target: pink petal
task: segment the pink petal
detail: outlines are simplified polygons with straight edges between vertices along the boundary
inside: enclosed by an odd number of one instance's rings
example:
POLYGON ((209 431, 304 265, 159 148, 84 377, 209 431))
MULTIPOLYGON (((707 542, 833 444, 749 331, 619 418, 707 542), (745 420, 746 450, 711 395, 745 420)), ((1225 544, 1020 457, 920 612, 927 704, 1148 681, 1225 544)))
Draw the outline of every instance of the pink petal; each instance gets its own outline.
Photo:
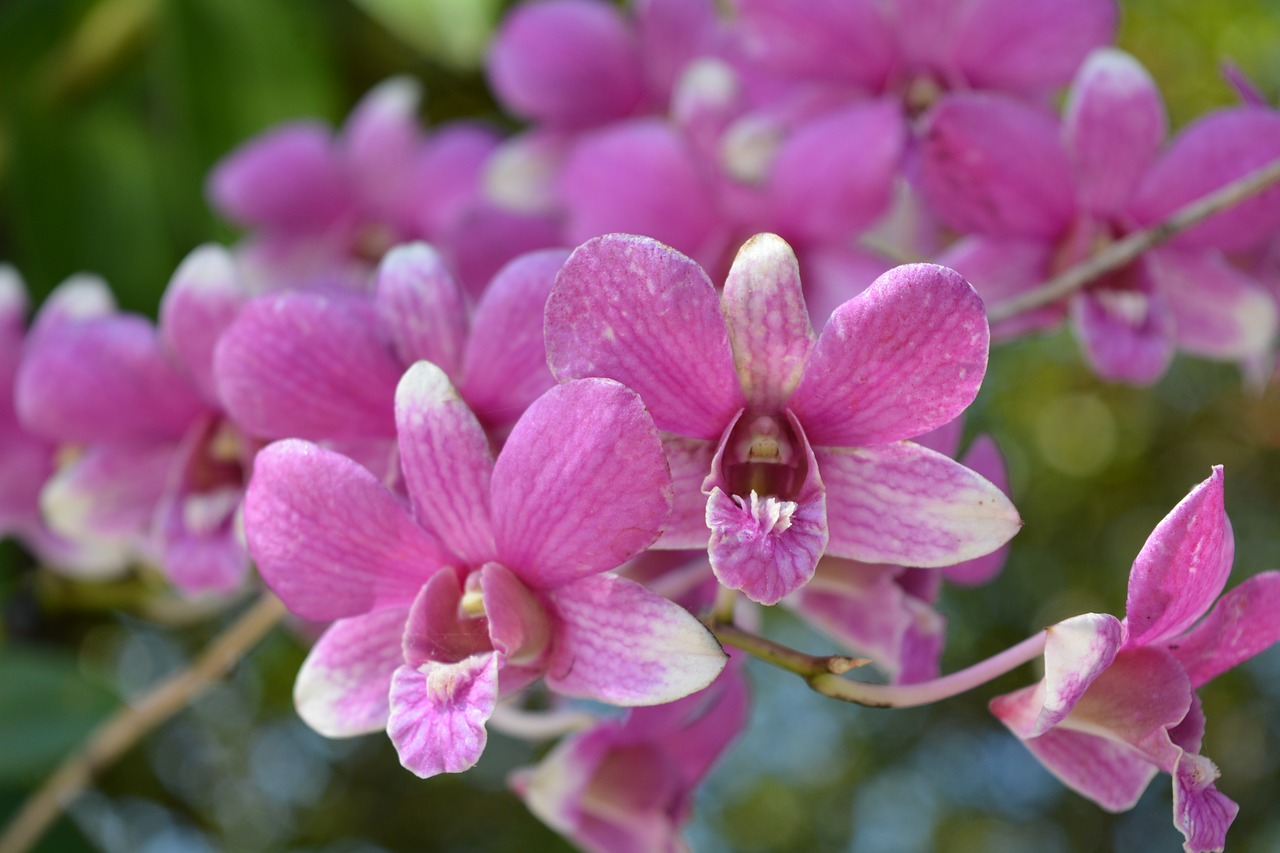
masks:
POLYGON ((393 673, 403 662, 399 641, 409 612, 402 607, 335 621, 324 633, 303 662, 294 686, 294 702, 299 715, 311 728, 327 737, 344 737, 368 733, 385 728, 389 712, 389 692, 393 673))
POLYGON ((754 236, 740 249, 728 274, 722 300, 738 377, 749 407, 763 411, 778 411, 799 382, 815 338, 805 305, 796 258, 790 247, 777 235, 762 234, 754 236))
POLYGON ((55 533, 77 542, 125 544, 136 550, 150 534, 159 504, 166 493, 178 454, 178 443, 158 443, 143 445, 99 445, 90 447, 76 460, 57 471, 46 483, 40 495, 40 508, 44 519, 55 533))
POLYGON ((463 348, 466 341, 468 324, 464 296, 441 256, 432 246, 421 242, 397 246, 384 256, 377 271, 375 305, 378 318, 390 337, 396 356, 404 365, 425 359, 435 364, 451 377, 459 377, 463 348))
MULTIPOLYGON (((1054 262, 1055 244, 1042 239, 991 239, 980 237, 966 237, 955 243, 938 257, 938 263, 956 270, 970 282, 988 307, 994 308, 1050 278, 1054 262)), ((1060 303, 1022 313, 995 325, 991 330, 994 338, 1002 340, 1055 327, 1061 323, 1065 314, 1064 306, 1060 303)))
POLYGON ((434 573, 420 590, 409 609, 407 619, 402 625, 403 635, 396 644, 403 652, 403 662, 412 667, 420 667, 428 663, 457 663, 492 649, 486 620, 463 610, 463 586, 456 571, 448 569, 434 573))
POLYGON ((1203 851, 1222 851, 1225 846, 1225 836, 1239 810, 1238 805, 1215 789, 1212 783, 1219 775, 1218 769, 1210 760, 1199 755, 1187 753, 1181 756, 1173 776, 1173 798, 1174 824, 1185 836, 1184 850, 1196 853, 1203 851))
POLYGON ((231 417, 247 431, 266 437, 297 437, 315 439, 390 436, 394 431, 394 391, 403 369, 382 337, 370 301, 360 296, 294 292, 263 297, 248 303, 220 341, 215 354, 215 369, 219 391, 231 417))
POLYGON ((1065 108, 1063 133, 1065 144, 1076 174, 1078 196, 1083 210, 1100 217, 1115 217, 1121 214, 1164 143, 1167 125, 1163 102, 1155 83, 1146 69, 1127 53, 1113 48, 1100 48, 1092 53, 1077 75, 1065 108))
POLYGON ((175 355, 195 384, 206 402, 216 405, 218 401, 213 372, 213 353, 218 340, 238 314, 247 296, 232 254, 221 246, 207 244, 194 250, 186 257, 169 282, 160 305, 159 333, 166 348, 175 355))
POLYGON ((238 588, 249 574, 250 560, 234 524, 234 510, 239 506, 238 491, 228 490, 219 495, 187 495, 184 500, 175 501, 168 511, 162 510, 161 530, 158 555, 162 569, 174 585, 186 595, 204 592, 229 593, 238 588), (219 504, 217 510, 220 514, 229 507, 230 511, 216 530, 202 530, 183 525, 185 514, 190 514, 194 505, 197 515, 210 503, 219 504))
MULTIPOLYGON (((985 478, 1007 495, 1010 490, 1008 476, 1004 459, 997 445, 990 436, 982 435, 975 439, 965 456, 960 460, 963 465, 985 478)), ((1008 555, 1008 545, 986 555, 940 569, 947 581, 963 586, 975 586, 989 582, 1000 572, 1008 555)))
POLYGON ((957 417, 975 397, 986 369, 989 334, 982 302, 960 275, 947 268, 926 264, 898 267, 877 279, 868 290, 838 308, 823 331, 806 365, 804 376, 789 403, 815 446, 854 446, 900 440, 923 434, 957 417))
POLYGON ((556 383, 548 367, 543 328, 544 309, 558 272, 570 254, 564 249, 547 249, 521 255, 504 266, 486 288, 473 316, 471 336, 466 347, 460 386, 466 400, 483 423, 504 426, 515 422, 532 401, 556 383))
POLYGON ((725 223, 713 197, 713 191, 688 141, 666 122, 656 119, 640 119, 611 126, 583 137, 568 156, 561 176, 560 191, 567 213, 565 233, 570 244, 613 232, 646 235, 708 264, 716 262, 723 248, 725 223))
POLYGON ((631 4, 646 77, 652 92, 659 96, 669 94, 689 64, 712 53, 722 39, 723 29, 714 0, 640 0, 631 4))
POLYGON ((540 3, 517 7, 507 16, 490 46, 487 66, 491 85, 504 104, 517 115, 544 124, 581 129, 621 118, 637 109, 643 94, 639 49, 634 32, 618 10, 608 5, 588 0, 545 0, 540 3))
POLYGON ((72 275, 62 282, 47 296, 36 313, 27 336, 28 341, 35 341, 49 330, 68 323, 75 323, 114 315, 118 310, 114 295, 105 281, 97 276, 83 273, 72 275))
POLYGON ((1090 613, 1068 619, 1046 629, 1046 645, 1044 655, 1045 672, 1042 704, 1033 726, 1025 731, 1013 729, 1022 738, 1038 736, 1062 722, 1096 679, 1114 662, 1123 640, 1123 628, 1119 620, 1107 614, 1090 613))
POLYGON ((426 663, 419 670, 405 665, 395 671, 390 688, 390 714, 387 730, 404 766, 420 778, 427 778, 445 772, 455 773, 467 770, 478 761, 487 742, 486 722, 492 714, 497 700, 499 652, 474 655, 457 663, 426 663))
MULTIPOLYGON (((1093 287, 1080 292, 1070 302, 1071 315, 1084 354, 1092 369, 1103 379, 1140 385, 1151 385, 1163 375, 1172 360, 1174 349, 1174 322, 1163 294, 1150 291, 1153 285, 1144 282, 1140 287, 1093 287)), ((1122 276, 1140 276, 1150 282, 1145 272, 1121 271, 1122 276)))
POLYGON ((935 429, 914 438, 914 443, 949 457, 955 458, 964 432, 965 418, 962 414, 935 429))
POLYGON ((1167 732, 1186 717, 1191 708, 1193 692, 1188 679, 1176 660, 1166 650, 1152 647, 1128 648, 1120 652, 1109 667, 1095 679, 1060 726, 1093 734, 1102 734, 1141 751, 1161 769, 1171 772, 1181 750, 1171 743, 1167 732))
POLYGON ((145 318, 129 315, 115 315, 49 328, 29 345, 15 380, 15 405, 24 427, 32 433, 62 443, 139 442, 176 441, 207 409, 191 382, 167 357, 154 327, 145 318))
POLYGON ((623 235, 611 235, 590 241, 574 251, 562 269, 546 306, 547 358, 554 374, 561 380, 601 375, 618 381, 640 393, 659 428, 695 438, 717 440, 743 401, 719 299, 708 277, 695 262, 653 239, 623 235))
POLYGON ((875 221, 888 210, 906 139, 906 124, 899 104, 887 99, 840 109, 805 124, 792 133, 780 147, 770 169, 767 188, 779 228, 796 239, 815 242, 847 239, 875 221), (850 147, 849 140, 860 140, 858 145, 850 147))
POLYGON ((431 362, 420 361, 407 371, 397 387, 395 408, 401 464, 416 520, 426 530, 434 534, 448 551, 459 556, 466 565, 478 565, 494 557, 493 525, 489 509, 490 478, 493 470, 493 456, 486 434, 465 402, 461 399, 442 370, 431 362))
POLYGON ((1210 477, 1198 485, 1156 526, 1135 561, 1130 576, 1126 606, 1127 648, 1160 643, 1183 632, 1205 613, 1224 587, 1231 566, 1222 559, 1226 518, 1224 506, 1222 466, 1215 466, 1210 477))
POLYGON ((711 471, 717 447, 713 442, 668 435, 662 438, 665 453, 672 475, 674 500, 671 518, 654 547, 666 549, 706 549, 710 533, 706 521, 707 497, 702 491, 703 482, 711 471))
POLYGON ((394 213, 406 191, 406 177, 414 167, 423 146, 423 135, 416 120, 421 98, 421 85, 413 78, 402 76, 384 81, 368 92, 355 107, 346 122, 339 139, 347 175, 359 192, 366 216, 382 218, 394 213))
POLYGON ((873 281, 896 264, 874 253, 836 243, 809 247, 799 251, 800 265, 805 271, 804 284, 806 301, 813 324, 823 326, 839 306, 860 293, 873 281))
POLYGON ((895 59, 895 38, 876 3, 866 0, 739 0, 738 7, 748 48, 770 67, 794 75, 847 82, 875 90, 884 84, 895 59))
POLYGON ((1258 280, 1232 266, 1217 252, 1169 249, 1160 249, 1148 253, 1144 261, 1155 287, 1166 300, 1173 318, 1175 336, 1180 348, 1206 357, 1224 359, 1240 359, 1267 353, 1277 330, 1277 311, 1275 301, 1258 280))
POLYGON ((494 467, 491 506, 499 559, 533 589, 547 590, 616 567, 654 542, 670 514, 672 503, 670 476, 656 429, 637 394, 611 380, 589 379, 561 384, 535 401, 516 425, 494 467))
POLYGON ((1275 617, 1280 611, 1280 572, 1271 571, 1262 573, 1248 579, 1219 599, 1205 619, 1181 637, 1170 643, 1169 649, 1185 668, 1194 688, 1198 688, 1217 676, 1270 647, 1280 640, 1280 620, 1275 617))
POLYGON ((754 602, 773 605, 809 580, 824 549, 827 539, 823 498, 820 492, 809 500, 791 501, 752 492, 747 496, 728 495, 717 486, 707 500, 707 524, 711 529, 709 549, 713 571, 722 585, 742 592, 754 602))
POLYGON ((979 94, 948 96, 926 116, 921 151, 921 189, 939 217, 955 229, 991 237, 1053 239, 1065 232, 1075 212, 1071 167, 1060 141, 1058 123, 1044 112, 1014 100, 979 94))
MULTIPOLYGON (((1280 157, 1280 113, 1267 109, 1242 107, 1222 110, 1204 116, 1183 130, 1145 177, 1130 210, 1143 225, 1158 222, 1181 207, 1253 171, 1280 157)), ((1231 206, 1175 238, 1174 245, 1184 248, 1216 248, 1228 251, 1253 247, 1280 229, 1280 187, 1273 187, 1250 199, 1231 206)))
POLYGON ((815 453, 826 490, 828 526, 830 531, 827 554, 866 562, 921 567, 945 566, 992 552, 1019 531, 1022 522, 1008 498, 991 483, 954 461, 908 442, 886 445, 853 449, 817 448, 815 453))
POLYGON ((212 202, 223 214, 240 223, 295 232, 316 231, 329 225, 344 211, 348 198, 341 168, 333 151, 329 129, 315 123, 297 122, 276 128, 242 145, 217 164, 209 179, 207 191, 212 202))
MULTIPOLYGON (((507 663, 514 667, 528 667, 540 670, 553 633, 552 621, 546 607, 510 570, 498 563, 488 563, 480 570, 479 581, 493 647, 505 655, 507 663)), ((502 687, 504 694, 508 691, 505 674, 502 687)))
POLYGON ((954 62, 974 88, 995 88, 1018 92, 1031 92, 1055 88, 1066 84, 1090 50, 1110 43, 1114 37, 1117 15, 1115 4, 1110 0, 1081 0, 1064 4, 1056 0, 976 0, 970 4, 966 22, 955 38, 954 62))
POLYGON ((566 242, 559 219, 546 215, 529 215, 505 210, 492 203, 481 201, 465 210, 438 238, 441 246, 449 248, 451 265, 464 289, 474 297, 478 297, 506 263, 524 253, 562 245, 566 242))
POLYGON ((708 686, 721 671, 728 659, 711 633, 688 611, 633 582, 609 574, 583 578, 553 591, 552 604, 559 621, 546 676, 548 686, 560 693, 590 698, 616 705, 652 705, 673 701, 708 686))
POLYGON ((451 231, 466 211, 474 206, 480 193, 482 176, 489 158, 498 145, 498 135, 492 128, 458 120, 437 128, 427 142, 426 149, 417 162, 412 179, 412 190, 406 199, 416 217, 417 230, 432 239, 445 241, 444 232, 451 231))
POLYGON ((299 440, 285 440, 259 451, 244 502, 245 529, 249 550, 266 582, 296 614, 319 621, 340 618, 391 607, 408 606, 424 582, 450 558, 431 536, 414 523, 401 503, 366 469, 347 458, 299 440))

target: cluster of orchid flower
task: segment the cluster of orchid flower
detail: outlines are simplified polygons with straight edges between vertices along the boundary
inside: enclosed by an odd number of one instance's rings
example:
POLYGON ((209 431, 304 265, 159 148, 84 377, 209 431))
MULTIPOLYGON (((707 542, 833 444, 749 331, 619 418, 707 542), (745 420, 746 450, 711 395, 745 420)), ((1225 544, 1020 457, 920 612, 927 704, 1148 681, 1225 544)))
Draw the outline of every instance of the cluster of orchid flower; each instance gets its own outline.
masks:
POLYGON ((423 777, 471 768, 485 748, 487 725, 520 735, 566 734, 539 766, 516 773, 512 786, 542 819, 589 851, 677 850, 694 789, 748 716, 740 649, 792 670, 832 697, 879 706, 921 705, 970 689, 1043 655, 1043 680, 992 701, 992 711, 1062 782, 1111 811, 1131 808, 1158 770, 1173 777, 1174 819, 1190 851, 1221 850, 1236 806, 1214 787, 1218 769, 1198 752, 1205 724, 1194 690, 1280 639, 1280 572, 1257 574, 1219 600, 1234 555, 1219 467, 1158 525, 1132 567, 1125 619, 1092 613, 1068 619, 979 665, 939 678, 945 622, 933 608, 941 583, 982 584, 1000 572, 1004 545, 1020 528, 995 444, 979 438, 962 464, 952 459, 989 358, 988 309, 1006 338, 1070 321, 1099 377, 1142 384, 1159 379, 1176 348, 1269 374, 1280 287, 1280 188, 1259 192, 1061 298, 1036 301, 1040 283, 1280 157, 1280 114, 1256 102, 1204 116, 1167 143, 1164 105, 1147 71, 1110 43, 1117 13, 1111 0, 735 0, 728 15, 709 0, 546 0, 515 6, 493 40, 487 69, 498 101, 529 127, 511 138, 470 122, 421 130, 416 85, 397 78, 368 94, 338 134, 306 121, 275 128, 226 157, 208 182, 213 205, 248 232, 236 248, 200 247, 174 273, 157 322, 118 312, 104 283, 80 276, 56 289, 26 329, 24 289, 14 270, 0 272, 4 390, 0 523, 49 565, 86 577, 154 564, 186 594, 228 594, 250 584, 249 563, 295 615, 330 623, 297 675, 296 707, 312 728, 335 737, 387 730, 406 768, 423 777), (809 658, 751 632, 759 605, 785 604, 851 654, 868 657, 889 683, 850 679, 852 657, 809 658), (581 698, 632 709, 582 726, 581 698))

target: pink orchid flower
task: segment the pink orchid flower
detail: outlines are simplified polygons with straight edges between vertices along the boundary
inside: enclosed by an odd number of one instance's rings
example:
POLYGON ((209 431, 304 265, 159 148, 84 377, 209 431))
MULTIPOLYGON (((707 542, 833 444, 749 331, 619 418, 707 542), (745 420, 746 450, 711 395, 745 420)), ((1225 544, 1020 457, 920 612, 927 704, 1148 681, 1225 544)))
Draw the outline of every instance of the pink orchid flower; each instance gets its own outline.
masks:
POLYGON ((676 251, 648 238, 611 234, 578 247, 560 272, 545 311, 548 361, 559 380, 598 376, 617 379, 640 394, 662 430, 676 485, 676 512, 660 547, 708 549, 719 582, 761 603, 773 604, 808 582, 822 553, 867 561, 937 568, 993 551, 1018 531, 1021 520, 1002 492, 980 476, 940 454, 906 441, 952 420, 974 399, 986 366, 987 328, 981 301, 963 279, 946 268, 924 265, 901 267, 880 278, 863 294, 839 307, 818 338, 810 326, 794 254, 774 235, 757 235, 739 251, 721 298, 700 266, 676 251))
POLYGON ((529 406, 495 460, 487 435, 439 367, 422 361, 408 371, 396 389, 395 416, 409 507, 353 460, 300 440, 281 441, 260 452, 246 499, 246 536, 264 579, 294 612, 309 619, 336 620, 313 649, 299 674, 294 694, 300 715, 319 732, 335 737, 387 728, 405 766, 420 776, 466 770, 479 759, 487 738, 485 726, 500 695, 510 694, 541 676, 554 691, 621 705, 664 704, 707 686, 723 668, 726 657, 708 630, 683 608, 631 581, 607 573, 653 543, 671 510, 670 477, 655 427, 636 394, 609 380, 588 380, 557 386, 529 406))
POLYGON ((1050 627, 1044 654, 1046 675, 1038 684, 993 699, 990 709, 1066 785, 1111 811, 1131 809, 1156 773, 1163 770, 1173 778, 1174 825, 1185 835, 1187 852, 1221 851, 1238 806, 1215 789, 1218 767, 1199 753, 1206 722, 1195 691, 1209 680, 1280 641, 1280 572, 1265 572, 1252 577, 1218 600, 1230 570, 1235 547, 1223 504, 1223 470, 1216 466, 1211 477, 1192 490, 1156 527, 1136 559, 1131 572, 1124 621, 1105 614, 1085 614, 1050 627))

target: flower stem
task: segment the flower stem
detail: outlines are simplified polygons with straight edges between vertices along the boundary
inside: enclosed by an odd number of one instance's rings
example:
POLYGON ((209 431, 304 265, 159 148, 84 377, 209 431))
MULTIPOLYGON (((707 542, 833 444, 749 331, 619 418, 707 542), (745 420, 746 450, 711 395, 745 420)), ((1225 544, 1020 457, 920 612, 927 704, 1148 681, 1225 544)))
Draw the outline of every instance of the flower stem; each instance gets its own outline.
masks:
POLYGON ((988 313, 991 324, 1006 320, 1024 312, 1048 305, 1071 294, 1090 282, 1137 259, 1144 253, 1215 214, 1257 195, 1280 181, 1280 158, 1230 183, 1183 206, 1164 220, 1144 229, 1132 233, 1110 245, 1098 253, 1030 290, 989 307, 988 313))
POLYGON ((25 803, 0 837, 0 853, 23 853, 36 843, 61 812, 82 792, 97 772, 113 763, 142 737, 188 704, 227 672, 270 631, 286 612, 281 602, 272 594, 264 593, 260 599, 214 640, 190 666, 157 684, 135 704, 123 707, 97 729, 81 749, 69 756, 25 803))
POLYGON ((911 707, 928 704, 952 697, 992 680, 1040 656, 1044 650, 1047 633, 1041 631, 1016 645, 979 663, 946 676, 920 683, 905 685, 872 684, 842 678, 829 674, 819 674, 809 679, 810 686, 816 691, 840 700, 873 707, 894 708, 911 707))
POLYGON ((866 659, 837 656, 813 656, 795 650, 729 624, 718 624, 713 622, 710 627, 717 638, 722 644, 737 648, 773 665, 799 675, 812 683, 812 679, 824 675, 830 676, 839 675, 871 662, 866 659))

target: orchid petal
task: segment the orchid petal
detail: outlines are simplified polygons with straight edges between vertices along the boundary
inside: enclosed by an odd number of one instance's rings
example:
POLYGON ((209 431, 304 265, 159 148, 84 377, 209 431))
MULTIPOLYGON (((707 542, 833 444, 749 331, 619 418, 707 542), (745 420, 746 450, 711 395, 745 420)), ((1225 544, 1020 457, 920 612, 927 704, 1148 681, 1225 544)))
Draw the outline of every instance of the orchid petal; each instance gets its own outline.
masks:
POLYGON ((454 570, 437 571, 421 588, 408 611, 397 646, 402 652, 403 662, 416 669, 428 663, 458 663, 474 655, 492 650, 486 619, 462 612, 463 586, 454 570))
POLYGON ((493 525, 489 509, 490 480, 493 469, 493 457, 486 434, 439 366, 422 360, 407 370, 397 387, 395 409, 401 465, 418 524, 435 535, 448 551, 459 556, 467 565, 477 565, 494 557, 493 525))
POLYGON ((826 325, 808 361, 800 384, 788 404, 815 446, 858 446, 907 439, 927 432, 957 417, 974 400, 986 369, 989 332, 981 299, 957 272, 936 265, 918 264, 899 267, 878 278, 864 293, 838 308, 826 325))
POLYGON ((1280 572, 1270 571, 1251 577, 1220 598, 1206 618, 1184 635, 1170 643, 1169 649, 1186 670, 1193 687, 1197 688, 1280 641, 1280 620, 1274 617, 1280 610, 1280 572))
POLYGON ((708 277, 694 261, 652 239, 623 235, 610 235, 590 241, 575 250, 563 267, 546 306, 546 342, 549 365, 560 380, 597 376, 615 379, 640 394, 659 428, 695 438, 718 440, 727 423, 743 403, 720 301, 708 277))
POLYGON ((722 301, 737 373, 748 407, 764 411, 777 411, 799 383, 816 337, 811 326, 805 304, 796 258, 790 247, 777 235, 761 234, 750 239, 739 251, 727 277, 722 301))
MULTIPOLYGON (((1013 298, 1030 290, 1048 278, 1054 262, 1054 245, 1046 241, 1034 239, 992 239, 980 237, 967 237, 958 241, 937 257, 937 262, 958 272, 968 280, 987 306, 992 309, 1013 298)), ((1065 316, 1064 304, 1059 303, 1023 312, 990 328, 993 338, 1003 340, 1052 328, 1060 324, 1065 316)))
POLYGON ((412 243, 395 247, 383 257, 377 272, 375 304, 378 317, 390 338, 396 354, 402 363, 409 364, 424 359, 437 365, 451 377, 459 377, 463 347, 467 336, 467 317, 463 294, 438 251, 426 243, 412 243))
MULTIPOLYGON (((985 478, 1007 495, 1010 491, 1008 475, 1004 460, 997 445, 989 435, 978 436, 962 459, 961 464, 985 478)), ((948 582, 966 586, 974 586, 986 583, 999 574, 1008 555, 1008 546, 1004 545, 989 554, 943 568, 939 570, 948 582)))
POLYGON ((551 604, 559 620, 546 676, 548 686, 561 693, 591 698, 617 705, 652 705, 673 701, 708 686, 723 669, 728 659, 711 633, 691 613, 634 582, 610 575, 587 576, 553 591, 551 604))
POLYGON ((476 308, 463 363, 461 391, 481 422, 505 425, 513 423, 532 401, 556 383, 548 367, 543 328, 544 309, 558 272, 568 257, 568 250, 547 249, 521 255, 504 266, 489 284, 476 308))
POLYGON ((314 730, 327 737, 347 737, 385 729, 389 713, 388 694, 393 673, 403 663, 399 641, 409 612, 403 608, 394 608, 335 621, 312 648, 298 673, 293 692, 295 706, 300 717, 314 730))
POLYGON ((398 76, 382 82, 369 91, 353 109, 344 126, 338 142, 344 155, 344 166, 352 183, 359 188, 361 200, 370 215, 383 216, 394 213, 407 188, 405 178, 411 171, 422 149, 423 135, 416 120, 422 93, 420 83, 408 76, 398 76))
POLYGON ((991 552, 1010 539, 1020 528, 1022 522, 1007 496, 984 478, 946 457, 907 442, 852 449, 816 448, 815 453, 826 490, 827 514, 830 536, 826 553, 870 563, 881 563, 928 568, 949 565, 991 552))
POLYGON ((1241 359, 1267 353, 1277 330, 1277 310, 1275 301, 1258 280, 1232 266, 1217 252, 1163 249, 1149 252, 1144 261, 1154 286, 1166 300, 1173 318, 1174 334, 1180 348, 1206 357, 1222 359, 1241 359))
POLYGON ((291 292, 259 298, 247 304, 223 337, 215 353, 215 370, 219 392, 232 418, 248 432, 267 437, 297 437, 315 440, 390 435, 394 434, 394 390, 403 370, 382 338, 371 304, 363 296, 291 292))
POLYGON ((1046 629, 1044 693, 1041 708, 1030 731, 1014 731, 1024 738, 1037 736, 1059 724, 1072 710, 1091 685, 1114 661, 1123 641, 1123 628, 1119 620, 1107 614, 1090 613, 1068 619, 1046 629))
POLYGON ((846 82, 874 89, 884 84, 895 60, 894 35, 875 2, 871 0, 739 0, 738 8, 748 48, 769 66, 788 74, 846 82))
POLYGON ((259 451, 244 502, 245 527, 249 550, 266 582, 293 612, 310 619, 327 620, 410 604, 424 582, 450 558, 427 532, 414 523, 403 506, 370 472, 352 460, 300 440, 284 440, 259 451))
POLYGON ((669 435, 664 435, 662 441, 665 454, 671 470, 673 486, 673 506, 671 518, 654 547, 665 549, 706 549, 710 534, 706 521, 707 498, 702 491, 702 484, 711 471, 717 447, 714 442, 669 435))
POLYGON ((480 570, 479 581, 493 647, 505 655, 508 666, 503 675, 503 693, 508 692, 506 673, 514 667, 539 668, 553 633, 551 619, 546 608, 530 589, 510 570, 498 563, 488 563, 480 570))
POLYGON ((659 437, 638 395, 618 383, 603 379, 586 379, 558 385, 534 402, 516 425, 493 469, 492 514, 499 558, 533 589, 551 589, 582 577, 614 568, 655 542, 672 508, 671 480, 659 437))
POLYGON ((1174 824, 1185 837, 1184 850, 1193 853, 1224 850, 1226 833, 1239 811, 1238 805, 1217 790, 1213 783, 1219 776, 1218 768, 1208 758, 1187 752, 1181 756, 1173 774, 1173 800, 1174 824))
POLYGON ((1083 290, 1071 300, 1070 311, 1084 355, 1095 372, 1104 379, 1140 385, 1151 385, 1165 373, 1174 355, 1174 320, 1162 293, 1149 292, 1150 284, 1136 288, 1114 288, 1102 287, 1083 290))
POLYGON ((51 531, 76 542, 120 543, 139 549, 149 534, 159 505, 166 493, 178 452, 177 443, 140 445, 97 445, 91 447, 81 456, 52 475, 40 492, 40 510, 51 531))
POLYGON ((1127 648, 1160 643, 1183 632, 1205 613, 1224 587, 1231 566, 1222 559, 1226 525, 1222 466, 1215 466, 1210 477, 1198 485, 1157 525, 1134 562, 1130 577, 1126 604, 1127 648))
POLYGON ((161 301, 159 312, 159 332, 164 345, 175 354, 194 382, 207 403, 217 404, 218 400, 213 371, 213 355, 218 340, 237 315, 247 297, 231 252, 220 246, 208 244, 194 250, 185 258, 172 277, 161 301))
POLYGON ((707 525, 711 530, 709 550, 713 571, 722 585, 742 592, 758 603, 772 605, 809 581, 826 544, 827 536, 824 501, 820 489, 806 500, 791 501, 751 492, 749 496, 730 496, 717 486, 707 500, 707 525))
POLYGON ((467 770, 478 761, 487 742, 485 723, 492 714, 497 700, 498 686, 499 652, 474 655, 456 663, 426 663, 419 669, 401 665, 393 675, 390 692, 390 712, 387 730, 404 766, 420 778, 427 778, 444 772, 455 773, 467 770))

